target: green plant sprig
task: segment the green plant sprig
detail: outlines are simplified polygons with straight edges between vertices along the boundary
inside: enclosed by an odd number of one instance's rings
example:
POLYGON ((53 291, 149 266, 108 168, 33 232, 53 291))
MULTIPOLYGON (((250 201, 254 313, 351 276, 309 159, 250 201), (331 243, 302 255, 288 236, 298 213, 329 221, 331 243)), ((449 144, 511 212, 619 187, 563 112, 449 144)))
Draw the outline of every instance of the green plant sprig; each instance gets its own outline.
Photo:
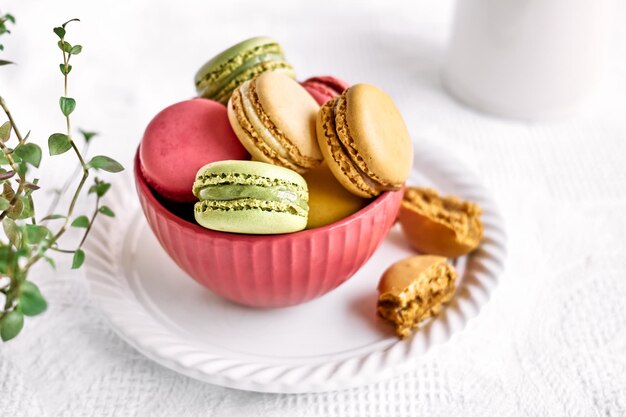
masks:
MULTIPOLYGON (((22 137, 4 99, 0 96, 0 106, 9 120, 0 126, 0 184, 2 188, 0 198, 0 217, 7 242, 0 239, 0 286, 0 292, 5 298, 4 307, 0 307, 0 338, 4 341, 10 340, 19 334, 24 324, 24 316, 35 316, 46 310, 48 304, 37 286, 28 279, 31 267, 43 259, 55 267, 54 259, 47 255, 48 251, 73 254, 72 269, 81 267, 86 257, 82 247, 98 215, 116 216, 110 208, 101 204, 101 200, 110 188, 111 184, 96 177, 87 194, 95 194, 95 207, 90 216, 74 215, 78 199, 82 195, 91 171, 98 170, 114 173, 122 171, 123 167, 116 161, 104 155, 93 156, 87 163, 85 156, 90 142, 97 133, 80 130, 85 144, 81 153, 73 137, 71 114, 75 110, 77 101, 68 94, 69 75, 72 69, 71 58, 82 53, 82 45, 71 45, 66 39, 67 25, 79 19, 72 19, 53 29, 59 40, 57 44, 62 52, 63 62, 59 67, 63 76, 63 94, 59 99, 59 106, 65 120, 65 133, 53 133, 48 139, 48 152, 50 156, 60 155, 72 150, 78 162, 76 173, 68 178, 55 197, 46 215, 38 222, 31 194, 40 189, 38 178, 28 181, 29 167, 39 168, 42 158, 42 150, 36 143, 27 143, 30 133, 22 137), (61 249, 58 242, 70 227, 84 229, 81 240, 75 249, 61 249), (77 175, 81 177, 73 193, 65 214, 55 214, 56 210, 63 194, 69 190, 77 175), (62 220, 62 224, 54 230, 46 225, 55 220, 62 220), (13 149, 9 144, 11 132, 15 133, 16 143, 13 149), (15 189, 11 183, 13 177, 18 185, 15 189)), ((6 23, 16 21, 11 15, 0 16, 0 35, 7 34, 6 23)))

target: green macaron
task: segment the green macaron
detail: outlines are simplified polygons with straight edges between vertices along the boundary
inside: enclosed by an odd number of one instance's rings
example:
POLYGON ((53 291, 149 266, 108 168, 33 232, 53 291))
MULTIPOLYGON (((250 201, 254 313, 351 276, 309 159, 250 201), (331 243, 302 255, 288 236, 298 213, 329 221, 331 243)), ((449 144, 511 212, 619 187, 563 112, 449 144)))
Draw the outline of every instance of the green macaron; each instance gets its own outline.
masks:
POLYGON ((194 217, 201 226, 212 230, 248 234, 277 234, 294 232, 305 229, 308 217, 308 191, 306 181, 295 171, 266 163, 253 161, 226 160, 207 164, 198 171, 192 192, 199 200, 194 207, 194 217))
POLYGON ((246 81, 266 71, 279 71, 285 73, 295 79, 295 75, 292 66, 285 59, 282 49, 278 43, 271 38, 263 37, 255 37, 237 44, 222 52, 203 65, 196 74, 195 79, 196 90, 200 96, 226 104, 234 89, 246 81))

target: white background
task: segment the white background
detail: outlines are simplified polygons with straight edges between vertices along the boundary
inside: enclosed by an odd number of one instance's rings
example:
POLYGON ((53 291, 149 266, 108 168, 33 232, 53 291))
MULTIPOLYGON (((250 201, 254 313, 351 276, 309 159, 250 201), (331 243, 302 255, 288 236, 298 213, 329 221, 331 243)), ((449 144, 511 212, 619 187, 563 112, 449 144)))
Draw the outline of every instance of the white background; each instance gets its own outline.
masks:
MULTIPOLYGON (((113 156, 130 168, 133 153, 150 118, 164 106, 194 96, 193 77, 197 68, 218 51, 245 38, 263 34, 278 39, 301 80, 313 75, 333 74, 353 83, 368 82, 381 86, 397 101, 415 141, 426 139, 439 142, 471 166, 493 192, 505 216, 511 244, 506 273, 489 303, 445 357, 434 357, 408 375, 379 384, 343 392, 309 395, 272 395, 244 393, 207 385, 178 375, 148 361, 116 337, 89 300, 82 272, 69 272, 64 258, 57 273, 41 267, 34 276, 51 304, 47 313, 28 322, 21 337, 0 347, 0 415, 15 416, 200 416, 253 415, 257 416, 574 415, 626 415, 626 221, 626 170, 623 159, 626 154, 626 84, 625 7, 618 8, 608 63, 595 94, 574 118, 546 123, 519 123, 488 117, 458 104, 443 91, 439 77, 453 5, 449 0, 272 2, 249 1, 211 2, 134 0, 125 2, 49 1, 21 1, 1 4, 19 20, 11 36, 5 37, 3 58, 17 61, 19 65, 0 68, 0 94, 7 100, 22 131, 32 130, 32 138, 43 146, 50 134, 65 129, 57 98, 62 94, 61 57, 52 28, 74 16, 83 20, 68 27, 68 42, 84 45, 83 53, 74 58, 69 94, 79 102, 73 117, 75 126, 102 132, 92 151, 113 156)), ((70 170, 73 163, 70 153, 42 166, 42 186, 47 187, 70 170)))

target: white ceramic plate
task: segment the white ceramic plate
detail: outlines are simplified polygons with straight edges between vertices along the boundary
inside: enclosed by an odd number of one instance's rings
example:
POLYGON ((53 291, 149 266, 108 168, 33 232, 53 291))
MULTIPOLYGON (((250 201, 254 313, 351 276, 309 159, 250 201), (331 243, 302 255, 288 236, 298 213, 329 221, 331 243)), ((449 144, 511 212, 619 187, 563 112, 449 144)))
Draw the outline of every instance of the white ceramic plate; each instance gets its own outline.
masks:
POLYGON ((328 391, 374 382, 410 370, 419 357, 463 329, 471 318, 476 316, 498 281, 505 255, 505 235, 501 219, 493 202, 476 177, 443 151, 428 144, 421 144, 415 148, 415 168, 409 184, 434 186, 445 193, 452 193, 479 203, 484 210, 485 238, 479 250, 470 257, 456 261, 460 277, 455 298, 438 317, 425 324, 411 339, 400 341, 394 336, 390 327, 375 315, 377 281, 383 271, 395 260, 414 254, 404 241, 396 225, 386 240, 369 261, 348 281, 323 297, 295 307, 265 310, 247 308, 222 300, 192 280, 170 260, 150 231, 141 211, 130 176, 115 184, 106 201, 118 215, 112 219, 99 218, 87 243, 87 274, 92 296, 119 335, 140 352, 164 366, 191 377, 214 384, 238 389, 264 392, 291 393, 328 391))

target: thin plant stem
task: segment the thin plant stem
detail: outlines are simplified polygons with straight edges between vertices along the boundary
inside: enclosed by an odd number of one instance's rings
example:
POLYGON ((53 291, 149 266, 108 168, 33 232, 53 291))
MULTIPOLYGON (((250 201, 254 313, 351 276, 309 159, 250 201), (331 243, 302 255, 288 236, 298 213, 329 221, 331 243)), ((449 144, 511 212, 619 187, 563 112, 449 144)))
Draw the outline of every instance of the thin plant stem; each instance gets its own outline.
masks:
POLYGON ((0 105, 4 111, 7 116, 12 127, 18 139, 20 144, 24 144, 24 139, 20 133, 18 128, 10 112, 6 103, 2 97, 0 97, 0 105))

